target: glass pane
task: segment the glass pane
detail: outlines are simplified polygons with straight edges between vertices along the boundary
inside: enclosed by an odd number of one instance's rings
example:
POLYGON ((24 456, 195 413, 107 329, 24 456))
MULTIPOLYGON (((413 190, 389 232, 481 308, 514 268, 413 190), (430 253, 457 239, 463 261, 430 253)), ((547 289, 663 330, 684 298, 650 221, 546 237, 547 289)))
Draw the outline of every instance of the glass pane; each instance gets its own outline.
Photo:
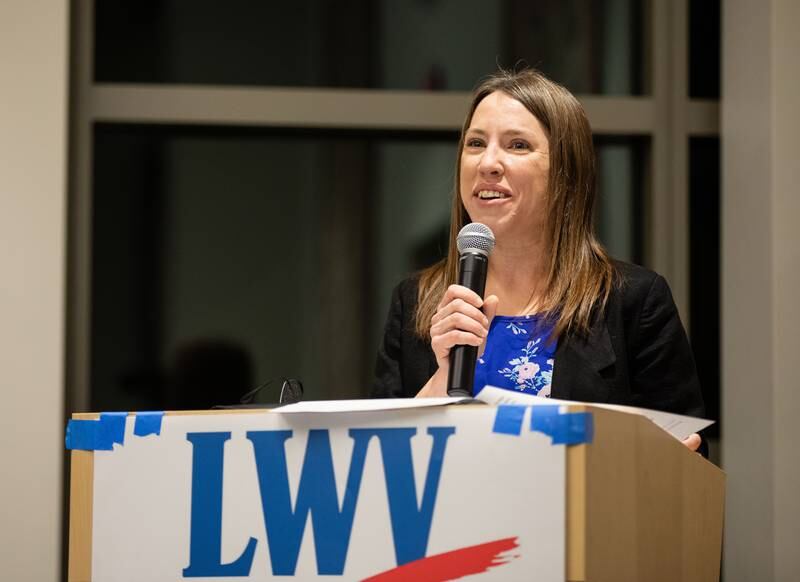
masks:
POLYGON ((598 161, 598 190, 599 200, 596 211, 596 226, 599 237, 608 250, 612 257, 620 260, 642 264, 644 260, 643 253, 643 242, 644 172, 647 143, 646 138, 632 137, 600 137, 594 138, 598 161))
MULTIPOLYGON (((393 134, 132 126, 101 124, 95 128, 91 409, 200 408, 234 403, 255 384, 286 375, 303 381, 307 398, 361 397, 367 392, 393 286, 405 276, 440 259, 446 250, 457 136, 447 133, 393 134)), ((616 256, 634 259, 640 255, 638 185, 642 145, 638 140, 600 139, 599 146, 603 236, 616 256)), ((259 396, 262 402, 277 401, 279 383, 259 396)))
MULTIPOLYGON (((278 376, 301 378, 310 399, 363 396, 373 373, 374 355, 393 285, 411 271, 426 265, 438 254, 437 237, 447 223, 456 136, 449 134, 388 136, 336 133, 309 136, 301 132, 261 132, 174 128, 140 128, 104 124, 96 127, 93 245, 92 409, 189 408, 233 403, 252 386, 278 376)), ((277 386, 262 399, 276 401, 277 386)))
POLYGON ((710 436, 718 437, 720 429, 720 235, 720 140, 716 137, 690 138, 690 303, 691 341, 705 400, 707 417, 719 421, 706 431, 710 436))
POLYGON ((279 3, 230 0, 224 4, 191 0, 143 0, 132 4, 97 0, 95 11, 95 80, 102 82, 183 83, 191 84, 384 88, 397 89, 469 90, 479 78, 501 66, 513 67, 523 62, 536 66, 577 93, 637 94, 641 92, 642 48, 642 0, 583 0, 527 2, 520 0, 485 2, 481 0, 445 0, 426 2, 307 0, 279 3))
POLYGON ((721 5, 720 0, 689 0, 689 94, 691 98, 705 98, 720 99, 721 67, 721 5))
POLYGON ((643 90, 642 72, 643 68, 643 4, 641 0, 558 0, 531 2, 527 0, 513 0, 509 3, 508 32, 507 39, 511 44, 507 63, 512 64, 521 59, 528 64, 534 66, 575 93, 626 94, 641 94, 643 90))

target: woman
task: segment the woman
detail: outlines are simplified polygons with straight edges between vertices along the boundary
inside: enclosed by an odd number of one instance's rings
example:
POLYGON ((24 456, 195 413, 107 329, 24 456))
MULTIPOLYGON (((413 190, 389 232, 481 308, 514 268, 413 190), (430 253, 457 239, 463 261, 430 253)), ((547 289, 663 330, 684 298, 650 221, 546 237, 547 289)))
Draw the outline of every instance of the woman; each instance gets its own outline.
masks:
MULTIPOLYGON (((374 397, 446 396, 449 355, 452 346, 466 344, 480 347, 474 387, 479 391, 486 384, 554 398, 626 404, 697 416, 703 415, 703 402, 690 348, 665 279, 649 270, 611 260, 594 235, 595 161, 590 125, 579 102, 564 88, 532 70, 515 73, 501 71, 487 78, 475 91, 460 137, 448 256, 443 261, 400 284, 394 291, 383 343, 378 351, 374 397), (468 289, 456 285, 458 261, 455 239, 462 226, 472 221, 487 224, 497 240, 490 259, 484 300, 468 289)), ((684 443, 695 451, 702 441, 694 434, 684 443)))

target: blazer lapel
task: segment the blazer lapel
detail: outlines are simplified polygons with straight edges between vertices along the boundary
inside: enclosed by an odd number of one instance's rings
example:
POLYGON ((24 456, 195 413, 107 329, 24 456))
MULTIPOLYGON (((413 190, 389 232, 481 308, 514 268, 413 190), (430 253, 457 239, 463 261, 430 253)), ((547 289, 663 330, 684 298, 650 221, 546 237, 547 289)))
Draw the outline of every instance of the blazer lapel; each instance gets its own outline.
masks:
POLYGON ((600 374, 602 370, 616 363, 616 357, 605 321, 599 320, 593 325, 588 338, 562 337, 556 350, 551 394, 552 398, 593 402, 604 402, 608 400, 609 387, 600 374))

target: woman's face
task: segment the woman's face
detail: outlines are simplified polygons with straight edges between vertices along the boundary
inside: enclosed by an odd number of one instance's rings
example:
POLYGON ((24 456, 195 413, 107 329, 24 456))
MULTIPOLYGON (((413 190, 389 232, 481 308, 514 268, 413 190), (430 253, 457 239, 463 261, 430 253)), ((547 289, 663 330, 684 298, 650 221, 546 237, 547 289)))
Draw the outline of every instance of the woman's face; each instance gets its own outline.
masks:
POLYGON ((465 136, 460 165, 460 196, 472 221, 484 223, 492 229, 499 243, 523 243, 541 238, 546 218, 546 201, 549 165, 549 144, 544 130, 538 120, 518 101, 502 92, 494 92, 485 97, 476 108, 465 136))

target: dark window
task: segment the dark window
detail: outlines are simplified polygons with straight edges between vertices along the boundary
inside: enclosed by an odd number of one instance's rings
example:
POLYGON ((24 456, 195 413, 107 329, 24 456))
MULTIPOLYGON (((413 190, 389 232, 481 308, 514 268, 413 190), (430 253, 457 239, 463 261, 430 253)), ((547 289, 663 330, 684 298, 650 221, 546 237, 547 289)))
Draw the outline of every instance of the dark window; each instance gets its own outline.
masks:
MULTIPOLYGON (((446 251, 457 136, 451 133, 411 133, 263 130, 101 124, 95 127, 92 257, 91 409, 199 408, 234 403, 254 385, 282 375, 301 379, 309 399, 359 397, 367 393, 392 287, 408 273, 436 262, 446 251)), ((614 255, 634 260, 641 255, 640 224, 641 162, 645 145, 640 139, 599 138, 601 204, 598 214, 602 233, 614 255)), ((277 385, 261 396, 262 401, 277 401, 277 385)))
POLYGON ((635 94, 642 93, 642 0, 546 0, 533 3, 521 0, 450 0, 409 2, 354 0, 305 0, 279 3, 230 0, 224 3, 201 0, 147 0, 125 3, 97 0, 95 11, 95 80, 101 82, 170 83, 229 85, 386 88, 396 89, 469 90, 480 77, 496 69, 498 64, 508 68, 524 63, 535 66, 576 93, 635 94))
POLYGON ((720 406, 720 143, 717 137, 695 137, 690 140, 690 299, 691 341, 705 400, 707 418, 719 421, 706 432, 711 436, 719 436, 720 406))
POLYGON ((641 137, 613 136, 600 136, 595 138, 595 145, 598 161, 598 192, 599 198, 596 210, 596 224, 598 235, 614 258, 639 264, 644 264, 644 240, 645 170, 648 158, 649 139, 641 137))
POLYGON ((721 62, 721 11, 720 0, 690 0, 689 8, 689 97, 697 98, 720 99, 721 62))
POLYGON ((95 132, 95 172, 93 206, 92 408, 204 408, 216 403, 234 403, 251 386, 279 375, 301 378, 309 398, 357 397, 365 394, 391 288, 402 276, 441 257, 447 226, 456 136, 449 134, 400 135, 338 132, 322 133, 99 125, 95 132))

